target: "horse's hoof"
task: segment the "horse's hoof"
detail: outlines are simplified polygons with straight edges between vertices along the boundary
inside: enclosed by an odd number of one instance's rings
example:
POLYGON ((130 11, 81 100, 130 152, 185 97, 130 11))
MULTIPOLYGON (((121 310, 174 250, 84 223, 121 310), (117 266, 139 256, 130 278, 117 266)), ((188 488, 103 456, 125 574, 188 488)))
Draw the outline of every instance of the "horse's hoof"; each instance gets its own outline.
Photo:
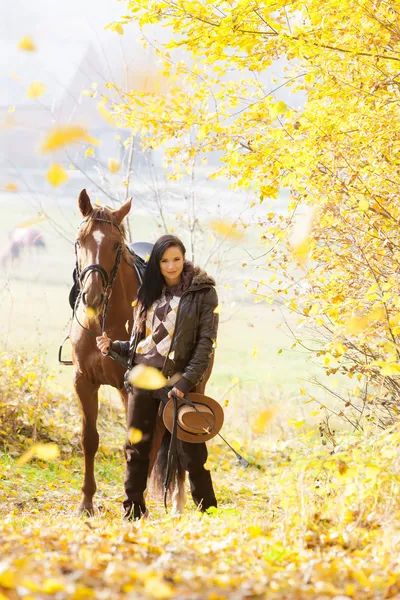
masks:
POLYGON ((82 501, 82 503, 80 504, 78 512, 80 516, 93 517, 94 515, 94 507, 92 503, 86 503, 82 501))

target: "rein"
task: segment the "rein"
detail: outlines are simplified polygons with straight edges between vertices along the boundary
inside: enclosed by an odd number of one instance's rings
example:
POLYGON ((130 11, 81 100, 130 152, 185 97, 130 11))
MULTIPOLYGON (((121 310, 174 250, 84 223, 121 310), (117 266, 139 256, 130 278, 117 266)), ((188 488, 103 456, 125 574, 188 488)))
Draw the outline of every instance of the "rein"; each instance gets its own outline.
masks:
MULTIPOLYGON (((75 245, 76 271, 80 287, 80 291, 76 300, 73 311, 73 317, 83 329, 93 336, 99 335, 82 324, 78 319, 77 312, 83 292, 83 285, 85 281, 90 274, 98 272, 101 276, 104 292, 105 299, 103 305, 101 328, 102 335, 106 330, 106 321, 108 305, 112 290, 117 274, 121 259, 123 246, 122 241, 118 246, 115 264, 109 276, 106 270, 99 264, 92 264, 87 266, 80 273, 78 258, 78 243, 76 240, 75 245)), ((122 232, 120 227, 112 221, 100 218, 92 219, 92 220, 98 222, 108 223, 117 228, 122 238, 122 232)), ((78 227, 78 229, 86 222, 90 219, 84 219, 78 227)))

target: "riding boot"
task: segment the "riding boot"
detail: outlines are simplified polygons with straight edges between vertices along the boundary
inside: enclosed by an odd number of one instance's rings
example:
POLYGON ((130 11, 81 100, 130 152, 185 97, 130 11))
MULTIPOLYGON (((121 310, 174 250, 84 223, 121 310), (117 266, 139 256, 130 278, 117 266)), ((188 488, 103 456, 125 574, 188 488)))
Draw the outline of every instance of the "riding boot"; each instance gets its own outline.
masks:
POLYGON ((207 448, 205 443, 197 443, 181 442, 182 453, 182 460, 184 468, 188 470, 191 494, 194 502, 200 511, 204 512, 211 507, 217 507, 217 502, 212 483, 211 473, 203 467, 206 462, 208 454, 207 448))
POLYGON ((124 486, 125 490, 125 496, 123 504, 125 512, 124 519, 135 520, 145 515, 146 511, 144 496, 147 484, 151 446, 156 419, 159 401, 154 399, 152 391, 135 388, 128 396, 127 417, 127 435, 125 447, 126 466, 124 486), (135 443, 130 442, 131 429, 139 430, 142 436, 141 440, 135 443))

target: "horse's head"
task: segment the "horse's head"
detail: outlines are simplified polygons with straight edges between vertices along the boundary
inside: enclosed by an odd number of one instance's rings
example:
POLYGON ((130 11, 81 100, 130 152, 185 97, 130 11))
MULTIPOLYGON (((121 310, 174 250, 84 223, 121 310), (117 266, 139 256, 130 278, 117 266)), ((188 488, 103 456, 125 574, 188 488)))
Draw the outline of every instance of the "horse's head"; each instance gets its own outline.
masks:
POLYGON ((129 212, 131 207, 130 199, 115 210, 108 207, 92 206, 89 196, 84 188, 79 195, 78 205, 84 220, 79 227, 76 240, 76 254, 78 270, 82 292, 82 300, 85 305, 97 312, 102 306, 107 295, 111 294, 111 288, 116 276, 120 259, 124 250, 125 238, 125 230, 121 223, 129 212))

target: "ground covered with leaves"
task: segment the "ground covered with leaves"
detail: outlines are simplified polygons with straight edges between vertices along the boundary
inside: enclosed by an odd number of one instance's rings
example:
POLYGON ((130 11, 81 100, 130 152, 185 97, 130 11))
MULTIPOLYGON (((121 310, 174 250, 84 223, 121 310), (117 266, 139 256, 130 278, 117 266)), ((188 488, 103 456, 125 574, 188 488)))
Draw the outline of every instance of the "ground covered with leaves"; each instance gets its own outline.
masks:
POLYGON ((32 365, 2 357, 2 390, 11 371, 19 372, 19 381, 14 376, 12 385, 19 385, 19 395, 8 391, 0 403, 1 427, 0 480, 0 600, 55 598, 59 599, 182 598, 214 600, 252 598, 291 599, 400 598, 400 501, 400 428, 396 425, 386 431, 377 431, 370 427, 358 434, 343 433, 326 442, 318 430, 299 422, 271 436, 276 408, 256 418, 257 433, 245 430, 241 436, 228 430, 224 432, 251 463, 246 470, 238 464, 234 455, 219 441, 211 442, 208 466, 212 471, 220 507, 206 516, 198 513, 189 499, 184 516, 176 517, 165 513, 160 499, 149 498, 150 519, 132 524, 122 521, 123 467, 123 419, 119 410, 103 404, 100 413, 101 443, 96 468, 98 487, 95 516, 91 519, 75 514, 80 498, 83 460, 79 449, 77 412, 67 397, 51 396, 33 374, 32 365), (61 454, 55 459, 41 451, 27 463, 18 465, 19 456, 35 442, 57 444, 61 454))

